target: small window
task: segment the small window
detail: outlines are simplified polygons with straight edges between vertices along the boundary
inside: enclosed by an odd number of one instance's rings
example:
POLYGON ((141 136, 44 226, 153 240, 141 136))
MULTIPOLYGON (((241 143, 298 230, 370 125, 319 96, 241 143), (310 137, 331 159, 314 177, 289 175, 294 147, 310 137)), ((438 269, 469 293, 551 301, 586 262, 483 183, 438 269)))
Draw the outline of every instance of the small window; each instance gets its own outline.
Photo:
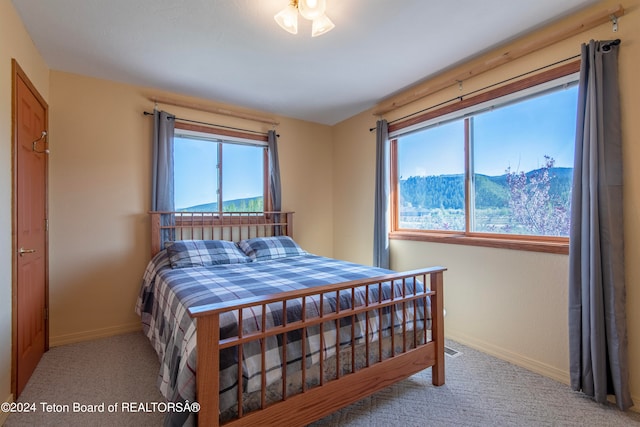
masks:
POLYGON ((507 93, 488 102, 467 102, 465 108, 458 111, 449 109, 441 116, 432 113, 428 121, 411 123, 411 127, 390 129, 392 142, 392 232, 411 232, 474 237, 520 239, 567 239, 569 234, 571 188, 577 109, 577 74, 569 75, 532 86, 523 91, 507 93))
POLYGON ((239 138, 231 138, 214 134, 176 129, 174 140, 174 191, 175 207, 177 211, 192 212, 260 212, 265 211, 267 162, 267 148, 265 143, 239 138))

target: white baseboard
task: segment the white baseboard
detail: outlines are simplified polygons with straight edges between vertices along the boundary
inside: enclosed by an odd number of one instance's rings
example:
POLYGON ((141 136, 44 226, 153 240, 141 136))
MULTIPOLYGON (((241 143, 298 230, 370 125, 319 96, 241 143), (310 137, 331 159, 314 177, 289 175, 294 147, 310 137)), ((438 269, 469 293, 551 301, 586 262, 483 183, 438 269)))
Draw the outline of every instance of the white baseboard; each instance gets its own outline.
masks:
POLYGON ((133 332, 140 331, 141 329, 141 323, 139 322, 112 327, 103 328, 80 332, 55 336, 50 336, 50 346, 53 347, 101 338, 133 332))
MULTIPOLYGON (((3 424, 7 421, 9 414, 9 412, 0 411, 0 426, 5 425, 3 424)), ((13 401, 13 394, 10 394, 4 401, 3 403, 12 403, 13 401)))
MULTIPOLYGON (((570 373, 554 367, 494 345, 456 331, 447 330, 446 337, 467 346, 500 359, 529 370, 567 385, 570 385, 570 373)), ((631 395, 631 398, 636 404, 628 410, 640 413, 640 397, 631 395)), ((610 399, 611 403, 615 404, 615 400, 612 396, 610 399)))
POLYGON ((451 339, 500 359, 504 360, 513 364, 568 385, 570 384, 570 377, 568 372, 530 358, 483 341, 456 331, 451 331, 450 329, 446 331, 447 338, 451 339))

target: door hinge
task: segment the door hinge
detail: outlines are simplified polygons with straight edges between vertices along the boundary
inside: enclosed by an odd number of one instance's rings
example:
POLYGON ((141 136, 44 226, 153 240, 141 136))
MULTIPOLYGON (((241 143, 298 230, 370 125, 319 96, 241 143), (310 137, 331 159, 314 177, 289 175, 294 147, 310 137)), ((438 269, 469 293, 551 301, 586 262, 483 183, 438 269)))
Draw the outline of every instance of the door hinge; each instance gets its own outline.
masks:
POLYGON ((48 232, 49 230, 49 220, 47 219, 45 219, 45 231, 48 232))
POLYGON ((44 319, 47 320, 48 320, 49 311, 47 307, 45 307, 44 310, 44 319))

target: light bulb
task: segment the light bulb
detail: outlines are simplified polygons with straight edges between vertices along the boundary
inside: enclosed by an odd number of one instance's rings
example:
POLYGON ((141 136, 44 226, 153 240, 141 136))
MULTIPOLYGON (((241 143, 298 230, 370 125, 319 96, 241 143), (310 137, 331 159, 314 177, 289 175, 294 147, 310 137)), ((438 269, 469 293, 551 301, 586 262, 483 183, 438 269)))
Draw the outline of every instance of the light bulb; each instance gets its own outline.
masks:
POLYGON ((298 28, 298 11, 293 4, 290 4, 273 17, 275 20, 283 29, 292 34, 297 34, 298 28))
POLYGON ((335 26, 331 20, 325 15, 318 18, 313 20, 312 27, 312 38, 326 33, 332 30, 335 26))
POLYGON ((298 0, 298 9, 301 15, 305 18, 309 20, 314 20, 324 15, 326 8, 326 0, 298 0))

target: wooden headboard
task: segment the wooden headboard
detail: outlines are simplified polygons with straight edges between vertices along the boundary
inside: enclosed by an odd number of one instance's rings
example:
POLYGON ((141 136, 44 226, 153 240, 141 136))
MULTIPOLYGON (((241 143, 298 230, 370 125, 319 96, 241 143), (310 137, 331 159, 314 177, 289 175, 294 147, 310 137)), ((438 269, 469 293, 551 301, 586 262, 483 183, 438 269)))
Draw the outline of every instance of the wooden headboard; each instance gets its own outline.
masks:
POLYGON ((227 240, 237 242, 241 240, 250 238, 283 235, 293 237, 293 212, 191 212, 155 212, 150 212, 151 220, 151 248, 152 256, 162 250, 164 241, 173 240, 227 240))

